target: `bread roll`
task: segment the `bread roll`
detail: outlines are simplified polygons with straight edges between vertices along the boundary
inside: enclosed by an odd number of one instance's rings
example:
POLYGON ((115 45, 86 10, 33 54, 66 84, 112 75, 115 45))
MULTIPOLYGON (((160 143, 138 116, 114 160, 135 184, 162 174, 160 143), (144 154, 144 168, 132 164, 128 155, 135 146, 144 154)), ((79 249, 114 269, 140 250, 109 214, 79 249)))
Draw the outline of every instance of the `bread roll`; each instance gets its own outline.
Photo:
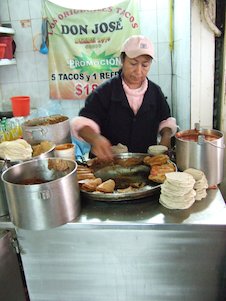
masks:
POLYGON ((97 178, 95 179, 88 179, 81 185, 81 189, 86 191, 91 192, 95 191, 97 186, 101 184, 102 182, 101 178, 97 178))
POLYGON ((96 190, 100 192, 107 193, 111 193, 113 192, 115 187, 115 184, 114 180, 110 179, 97 186, 96 190))

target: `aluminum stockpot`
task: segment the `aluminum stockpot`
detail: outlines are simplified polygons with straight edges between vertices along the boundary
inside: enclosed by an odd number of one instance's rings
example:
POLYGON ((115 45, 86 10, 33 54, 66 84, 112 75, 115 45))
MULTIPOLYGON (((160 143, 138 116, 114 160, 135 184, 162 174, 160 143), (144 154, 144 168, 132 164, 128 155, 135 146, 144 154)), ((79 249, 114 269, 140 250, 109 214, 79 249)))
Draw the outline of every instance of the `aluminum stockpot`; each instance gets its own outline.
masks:
POLYGON ((23 139, 25 139, 28 143, 33 144, 37 141, 41 141, 46 140, 51 141, 56 144, 71 143, 71 139, 70 126, 69 118, 67 116, 59 115, 51 115, 51 116, 35 118, 30 120, 25 121, 21 126, 22 128, 22 133, 23 139))
POLYGON ((200 130, 193 129, 176 133, 175 137, 176 139, 176 163, 179 170, 183 171, 188 168, 194 168, 203 171, 206 176, 209 186, 216 185, 222 182, 223 178, 223 171, 224 149, 225 148, 224 141, 224 137, 223 133, 217 130, 199 129, 200 130))
MULTIPOLYGON (((8 215, 9 213, 7 201, 5 191, 4 185, 2 181, 2 179, 0 179, 0 216, 8 215)), ((16 161, 4 160, 0 160, 0 174, 2 174, 4 170, 5 170, 14 165, 25 162, 26 161, 30 161, 28 160, 20 160, 16 161)), ((48 151, 44 152, 37 156, 31 158, 30 160, 38 159, 40 159, 49 158, 54 156, 54 150, 56 145, 55 144, 51 142, 51 147, 48 151)))
POLYGON ((43 230, 59 226, 68 222, 76 218, 80 212, 80 193, 77 181, 77 163, 72 160, 53 158, 47 158, 43 159, 31 160, 12 166, 2 173, 2 180, 4 184, 11 219, 14 225, 20 228, 31 230, 43 230), (50 163, 60 168, 50 167, 50 163))
MULTIPOLYGON (((4 185, 1 179, 0 180, 0 217, 3 216, 8 215, 9 213, 9 211, 6 197, 5 192, 4 185)), ((0 169, 1 175, 6 168, 5 165, 6 167, 6 162, 4 160, 0 160, 0 169)))

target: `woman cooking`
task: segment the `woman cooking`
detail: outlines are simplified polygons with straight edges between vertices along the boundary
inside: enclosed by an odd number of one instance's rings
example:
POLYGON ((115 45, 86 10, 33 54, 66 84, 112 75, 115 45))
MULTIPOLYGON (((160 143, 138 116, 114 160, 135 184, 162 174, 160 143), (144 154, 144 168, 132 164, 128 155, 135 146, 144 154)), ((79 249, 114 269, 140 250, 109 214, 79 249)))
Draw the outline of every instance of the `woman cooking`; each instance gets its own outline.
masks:
POLYGON ((168 103, 159 86, 152 82, 147 77, 154 55, 154 50, 151 41, 143 36, 130 36, 124 43, 121 50, 121 55, 122 67, 118 75, 105 82, 94 90, 87 98, 85 103, 85 107, 81 109, 79 116, 74 118, 71 122, 71 128, 72 134, 76 137, 84 140, 91 145, 91 152, 102 160, 111 160, 113 156, 112 145, 116 145, 120 143, 127 146, 129 152, 133 152, 146 153, 149 146, 157 144, 157 137, 160 133, 160 144, 170 147, 171 138, 175 133, 177 128, 175 119, 171 117, 168 103))

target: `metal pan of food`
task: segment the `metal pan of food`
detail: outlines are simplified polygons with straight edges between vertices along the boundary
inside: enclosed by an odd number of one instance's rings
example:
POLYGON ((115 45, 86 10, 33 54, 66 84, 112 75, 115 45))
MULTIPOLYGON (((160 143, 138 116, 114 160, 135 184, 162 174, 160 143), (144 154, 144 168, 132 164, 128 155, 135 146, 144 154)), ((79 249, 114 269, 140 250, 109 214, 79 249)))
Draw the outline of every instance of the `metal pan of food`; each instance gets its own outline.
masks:
MULTIPOLYGON (((150 172, 150 166, 147 166, 144 162, 144 158, 150 155, 144 153, 123 153, 115 155, 113 162, 109 163, 97 161, 94 160, 92 164, 92 171, 95 178, 100 178, 104 181, 111 179, 115 181, 115 187, 113 193, 103 193, 99 191, 86 191, 81 188, 81 192, 82 196, 88 199, 107 202, 119 202, 138 199, 145 198, 156 193, 160 192, 161 184, 155 182, 148 179, 150 172)), ((80 183, 81 185, 82 181, 81 179, 80 183)))
POLYGON ((41 141, 46 140, 51 141, 57 145, 64 143, 71 143, 70 125, 69 118, 63 115, 50 115, 52 116, 40 117, 25 121, 22 125, 22 133, 23 139, 25 139, 28 143, 33 144, 37 141, 41 141))

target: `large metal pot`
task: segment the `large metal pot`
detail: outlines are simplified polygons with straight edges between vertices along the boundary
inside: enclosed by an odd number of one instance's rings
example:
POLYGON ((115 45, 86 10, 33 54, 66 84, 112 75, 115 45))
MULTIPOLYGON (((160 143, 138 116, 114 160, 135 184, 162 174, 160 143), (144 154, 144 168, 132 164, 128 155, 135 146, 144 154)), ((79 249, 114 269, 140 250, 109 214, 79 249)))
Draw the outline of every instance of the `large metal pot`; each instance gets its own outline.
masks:
MULTIPOLYGON (((0 180, 0 216, 3 216, 8 215, 9 211, 6 197, 5 192, 4 185, 1 179, 0 180)), ((4 170, 6 170, 8 168, 7 164, 4 160, 0 160, 0 173, 2 174, 4 170)))
POLYGON ((12 221, 17 227, 30 230, 42 230, 62 225, 72 220, 78 216, 80 212, 80 194, 77 182, 77 165, 75 161, 55 158, 47 158, 28 161, 12 166, 2 173, 2 180, 4 183, 9 209, 10 216, 12 221), (51 168, 49 163, 58 165, 59 168, 51 168), (61 169, 59 163, 65 168, 61 169))
POLYGON ((41 141, 46 140, 54 142, 56 144, 71 143, 71 139, 70 126, 69 118, 67 116, 59 115, 51 115, 53 116, 42 117, 28 120, 22 124, 22 133, 23 139, 25 139, 28 143, 33 144, 37 141, 41 141))
POLYGON ((175 137, 176 139, 176 163, 179 170, 183 171, 188 168, 193 168, 201 170, 205 173, 209 186, 216 185, 222 182, 223 178, 223 173, 224 145, 224 136, 222 132, 216 130, 200 129, 195 129, 191 130, 188 130, 176 133, 175 137))

